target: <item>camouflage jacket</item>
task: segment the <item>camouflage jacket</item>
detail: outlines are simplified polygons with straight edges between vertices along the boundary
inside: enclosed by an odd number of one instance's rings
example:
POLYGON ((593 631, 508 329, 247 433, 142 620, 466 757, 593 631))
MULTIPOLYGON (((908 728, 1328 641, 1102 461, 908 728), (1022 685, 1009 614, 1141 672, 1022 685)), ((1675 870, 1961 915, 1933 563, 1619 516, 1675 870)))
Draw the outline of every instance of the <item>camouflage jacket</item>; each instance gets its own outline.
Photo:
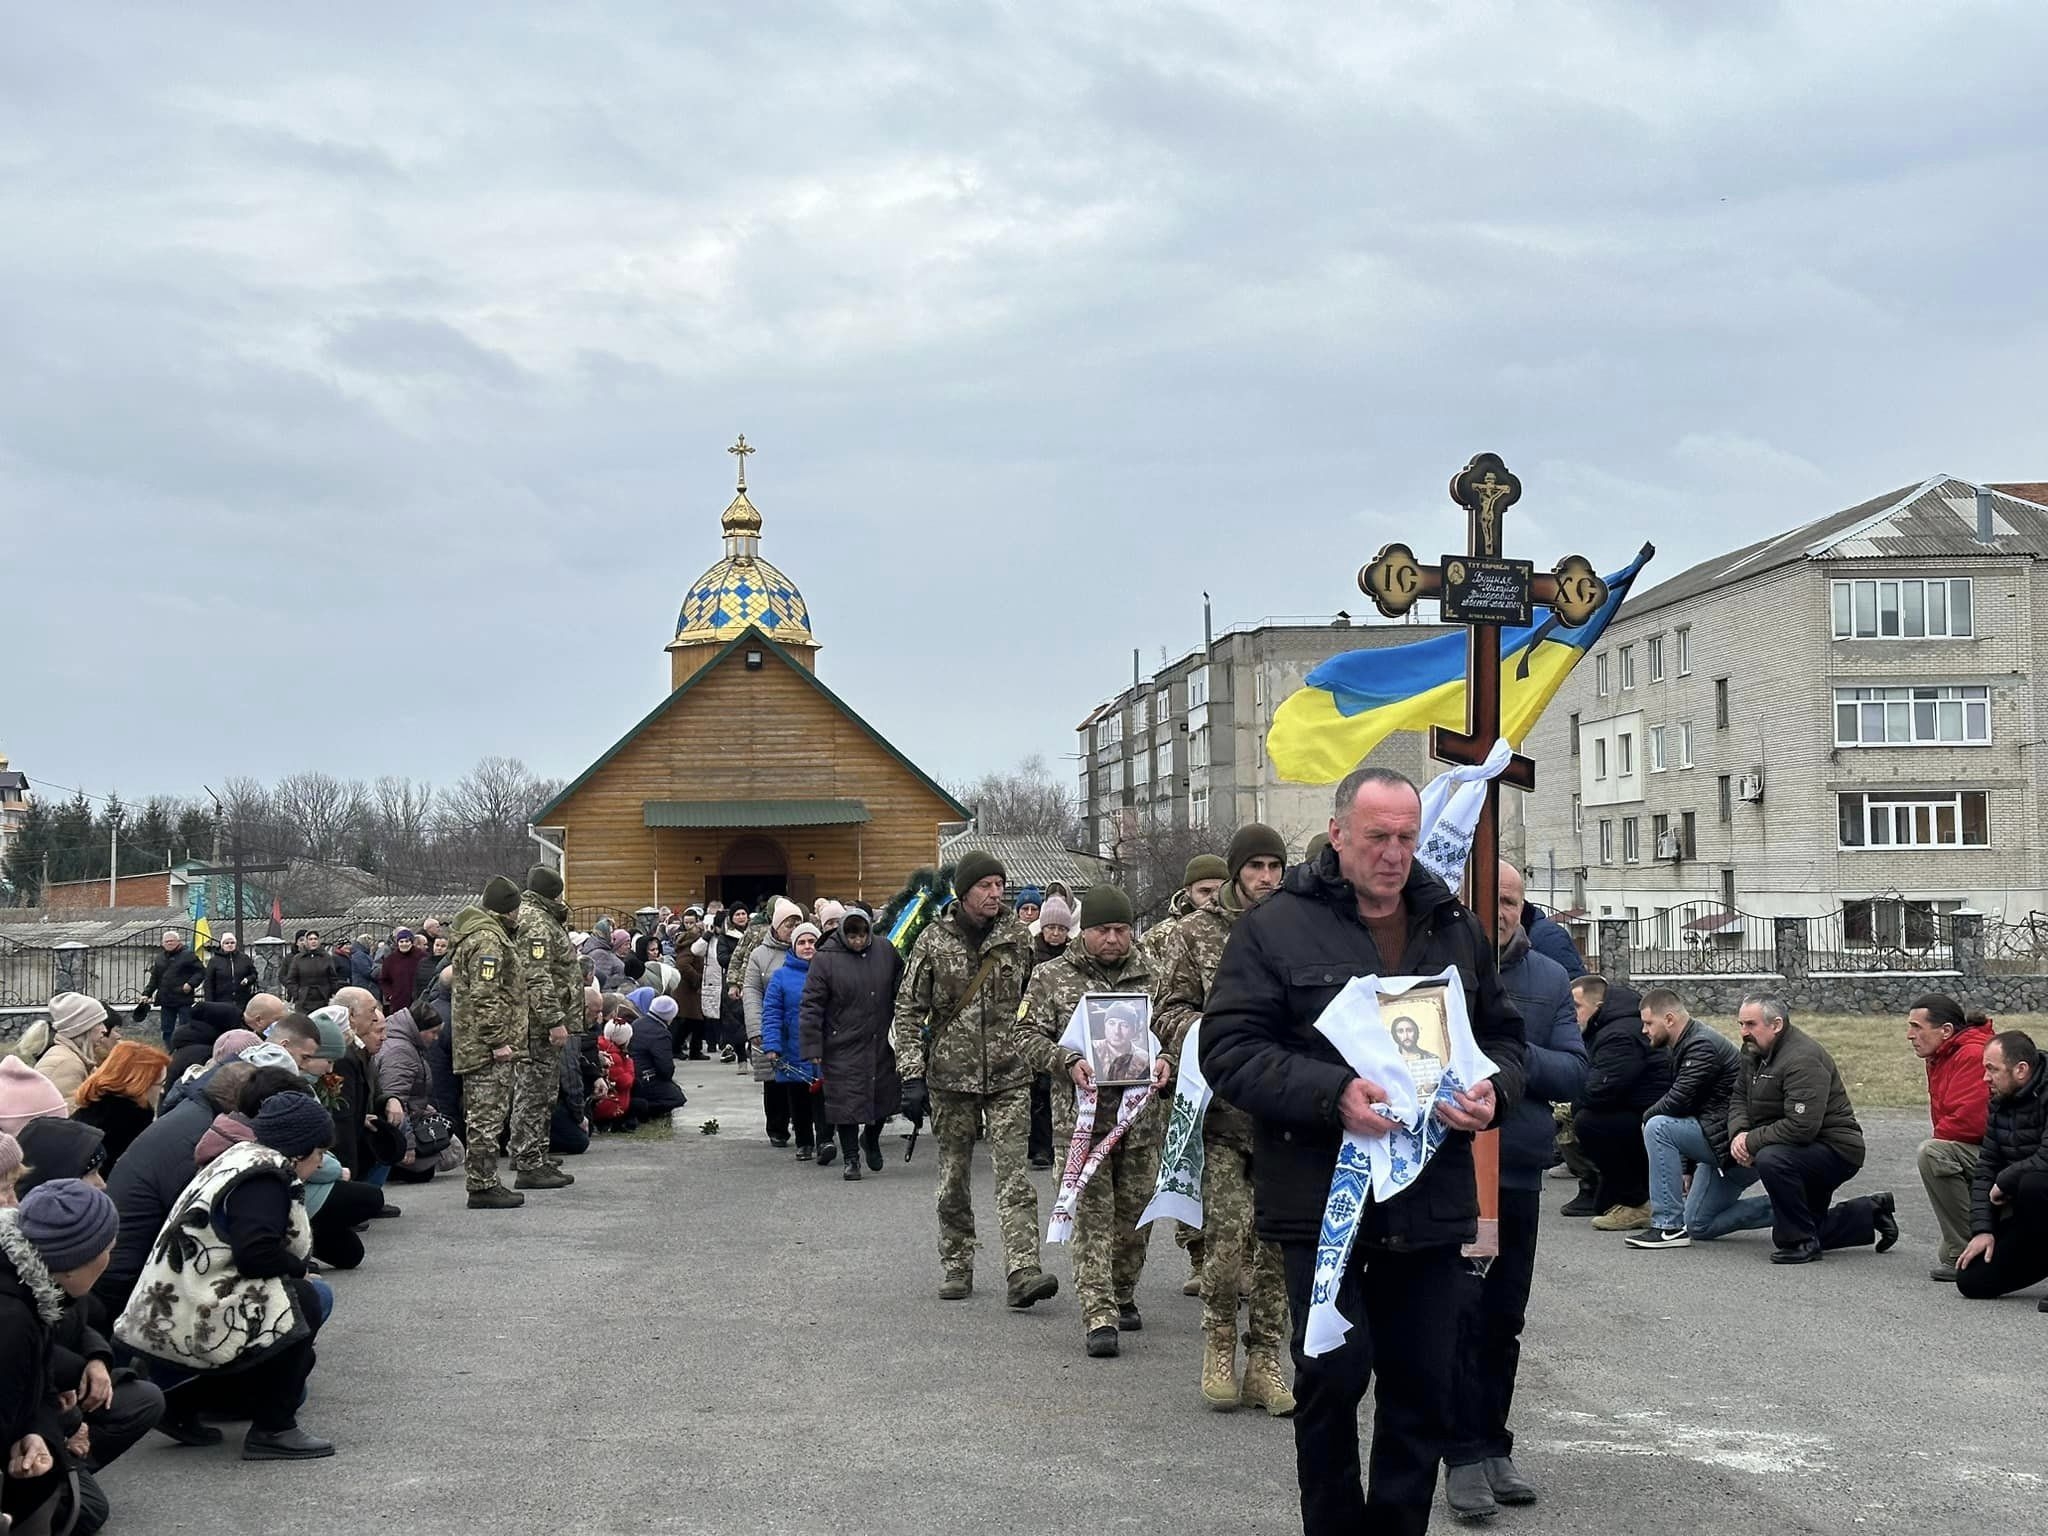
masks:
MULTIPOLYGON (((1085 953, 1084 941, 1077 935, 1060 958, 1036 968, 1014 1025, 1017 1052, 1036 1070, 1053 1075, 1052 1096, 1061 1135, 1070 1135, 1074 1116, 1071 1066, 1082 1056, 1058 1044, 1083 997, 1090 993, 1153 992, 1149 962, 1142 946, 1134 946, 1132 952, 1116 965, 1107 965, 1085 953)), ((1114 1125, 1119 1105, 1116 1094, 1099 1097, 1093 1135, 1099 1138, 1114 1125)), ((1149 1104, 1139 1119, 1146 1126, 1163 1120, 1149 1104)), ((1133 1134, 1142 1134, 1142 1126, 1134 1125, 1133 1134)))
POLYGON ((510 1045, 517 1060, 526 1056, 528 1027, 525 978, 510 921, 479 907, 467 907, 457 916, 450 958, 455 973, 451 992, 453 1068, 459 1074, 474 1072, 490 1064, 495 1049, 510 1045))
POLYGON ((1139 948, 1156 974, 1163 962, 1167 947, 1181 922, 1196 910, 1187 890, 1183 888, 1175 893, 1170 902, 1167 916, 1147 930, 1140 941, 1139 948))
POLYGON ((978 945, 959 922, 957 905, 928 924, 913 947, 895 1005, 891 1037, 902 1079, 925 1078, 932 1090, 985 1094, 1028 1085, 1033 1070, 1017 1053, 1014 1027, 1031 969, 1032 936, 1008 909, 1000 912, 978 945), (992 956, 996 961, 963 1011, 959 1005, 984 961, 992 956))
POLYGON ((546 1046, 548 1033, 558 1025, 575 1033, 581 1026, 583 1018, 582 960, 566 931, 567 908, 562 902, 530 891, 523 893, 515 922, 528 1011, 528 1045, 535 1050, 546 1046))
MULTIPOLYGON (((1187 914, 1176 926, 1160 960, 1154 987, 1155 1008, 1154 1029, 1168 1052, 1178 1058, 1188 1032, 1203 1012, 1227 941, 1241 911, 1235 885, 1226 885, 1214 906, 1187 914)), ((1212 1100, 1205 1123, 1208 1130, 1250 1137, 1251 1121, 1244 1113, 1219 1098, 1212 1100)))

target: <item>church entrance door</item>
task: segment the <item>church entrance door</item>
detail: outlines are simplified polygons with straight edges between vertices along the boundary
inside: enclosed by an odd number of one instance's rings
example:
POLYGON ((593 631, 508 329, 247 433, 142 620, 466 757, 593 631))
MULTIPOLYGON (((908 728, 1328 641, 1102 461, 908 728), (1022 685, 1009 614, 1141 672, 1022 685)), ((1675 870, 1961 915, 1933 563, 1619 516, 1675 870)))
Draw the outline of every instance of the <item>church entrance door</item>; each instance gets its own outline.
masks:
POLYGON ((789 893, 788 854, 774 839, 764 835, 750 834, 734 838, 721 857, 715 889, 705 894, 721 901, 728 907, 743 905, 751 911, 762 901, 773 895, 789 893))

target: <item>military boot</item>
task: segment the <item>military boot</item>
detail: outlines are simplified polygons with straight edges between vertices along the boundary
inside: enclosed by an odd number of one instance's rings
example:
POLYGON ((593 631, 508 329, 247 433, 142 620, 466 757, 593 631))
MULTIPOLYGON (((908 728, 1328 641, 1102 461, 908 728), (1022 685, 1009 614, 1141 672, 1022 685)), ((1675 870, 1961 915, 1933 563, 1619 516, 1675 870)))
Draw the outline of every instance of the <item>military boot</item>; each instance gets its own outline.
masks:
POLYGON ((939 1289, 939 1299, 950 1300, 966 1299, 971 1293, 973 1283, 972 1270, 948 1270, 939 1289))
POLYGON ((515 1190, 547 1190, 567 1187, 575 1182, 574 1176, 557 1167, 544 1163, 536 1169, 518 1171, 514 1184, 515 1190))
POLYGON ((1252 1347, 1248 1352, 1240 1400, 1246 1407, 1261 1407, 1272 1417, 1288 1417, 1296 1411, 1296 1399, 1287 1385, 1275 1350, 1265 1347, 1252 1347))
POLYGON ((1049 1299, 1057 1294, 1059 1287, 1058 1278, 1039 1269, 1020 1269, 1009 1277, 1007 1305, 1014 1309, 1028 1309, 1039 1301, 1049 1299))
POLYGON ((1205 1330, 1201 1375, 1201 1392, 1206 1405, 1220 1412, 1232 1412, 1241 1404, 1236 1373, 1236 1334, 1234 1325, 1205 1330))
POLYGON ((467 1199, 468 1209, 508 1209, 523 1206, 524 1196, 499 1184, 494 1184, 486 1188, 469 1192, 467 1199))

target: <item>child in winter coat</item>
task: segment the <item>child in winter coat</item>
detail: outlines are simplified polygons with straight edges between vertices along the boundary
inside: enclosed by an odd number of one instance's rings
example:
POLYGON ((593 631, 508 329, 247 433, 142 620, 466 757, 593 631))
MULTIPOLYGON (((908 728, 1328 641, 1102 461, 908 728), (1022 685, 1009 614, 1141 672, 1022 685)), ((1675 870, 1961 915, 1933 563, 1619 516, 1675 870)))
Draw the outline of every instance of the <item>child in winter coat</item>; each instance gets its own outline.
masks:
POLYGON ((595 1130, 630 1130, 632 1123, 632 1092, 636 1075, 630 1051, 637 1012, 627 1000, 619 999, 596 1039, 602 1067, 591 1102, 591 1119, 595 1130))

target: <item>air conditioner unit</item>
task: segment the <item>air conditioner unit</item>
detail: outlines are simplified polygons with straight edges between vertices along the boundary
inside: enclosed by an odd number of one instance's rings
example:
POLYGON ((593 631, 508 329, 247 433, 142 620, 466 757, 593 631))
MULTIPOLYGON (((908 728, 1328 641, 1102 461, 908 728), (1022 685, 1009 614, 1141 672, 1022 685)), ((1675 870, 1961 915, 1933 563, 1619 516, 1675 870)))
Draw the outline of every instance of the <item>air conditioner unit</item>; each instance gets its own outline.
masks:
POLYGON ((1736 788, 1737 798, 1746 802, 1760 802, 1764 796, 1764 779, 1762 773, 1749 773, 1738 776, 1736 788))
POLYGON ((1660 859, 1678 859, 1682 857, 1682 851, 1680 837, 1675 831, 1667 831, 1658 838, 1656 856, 1660 859))

